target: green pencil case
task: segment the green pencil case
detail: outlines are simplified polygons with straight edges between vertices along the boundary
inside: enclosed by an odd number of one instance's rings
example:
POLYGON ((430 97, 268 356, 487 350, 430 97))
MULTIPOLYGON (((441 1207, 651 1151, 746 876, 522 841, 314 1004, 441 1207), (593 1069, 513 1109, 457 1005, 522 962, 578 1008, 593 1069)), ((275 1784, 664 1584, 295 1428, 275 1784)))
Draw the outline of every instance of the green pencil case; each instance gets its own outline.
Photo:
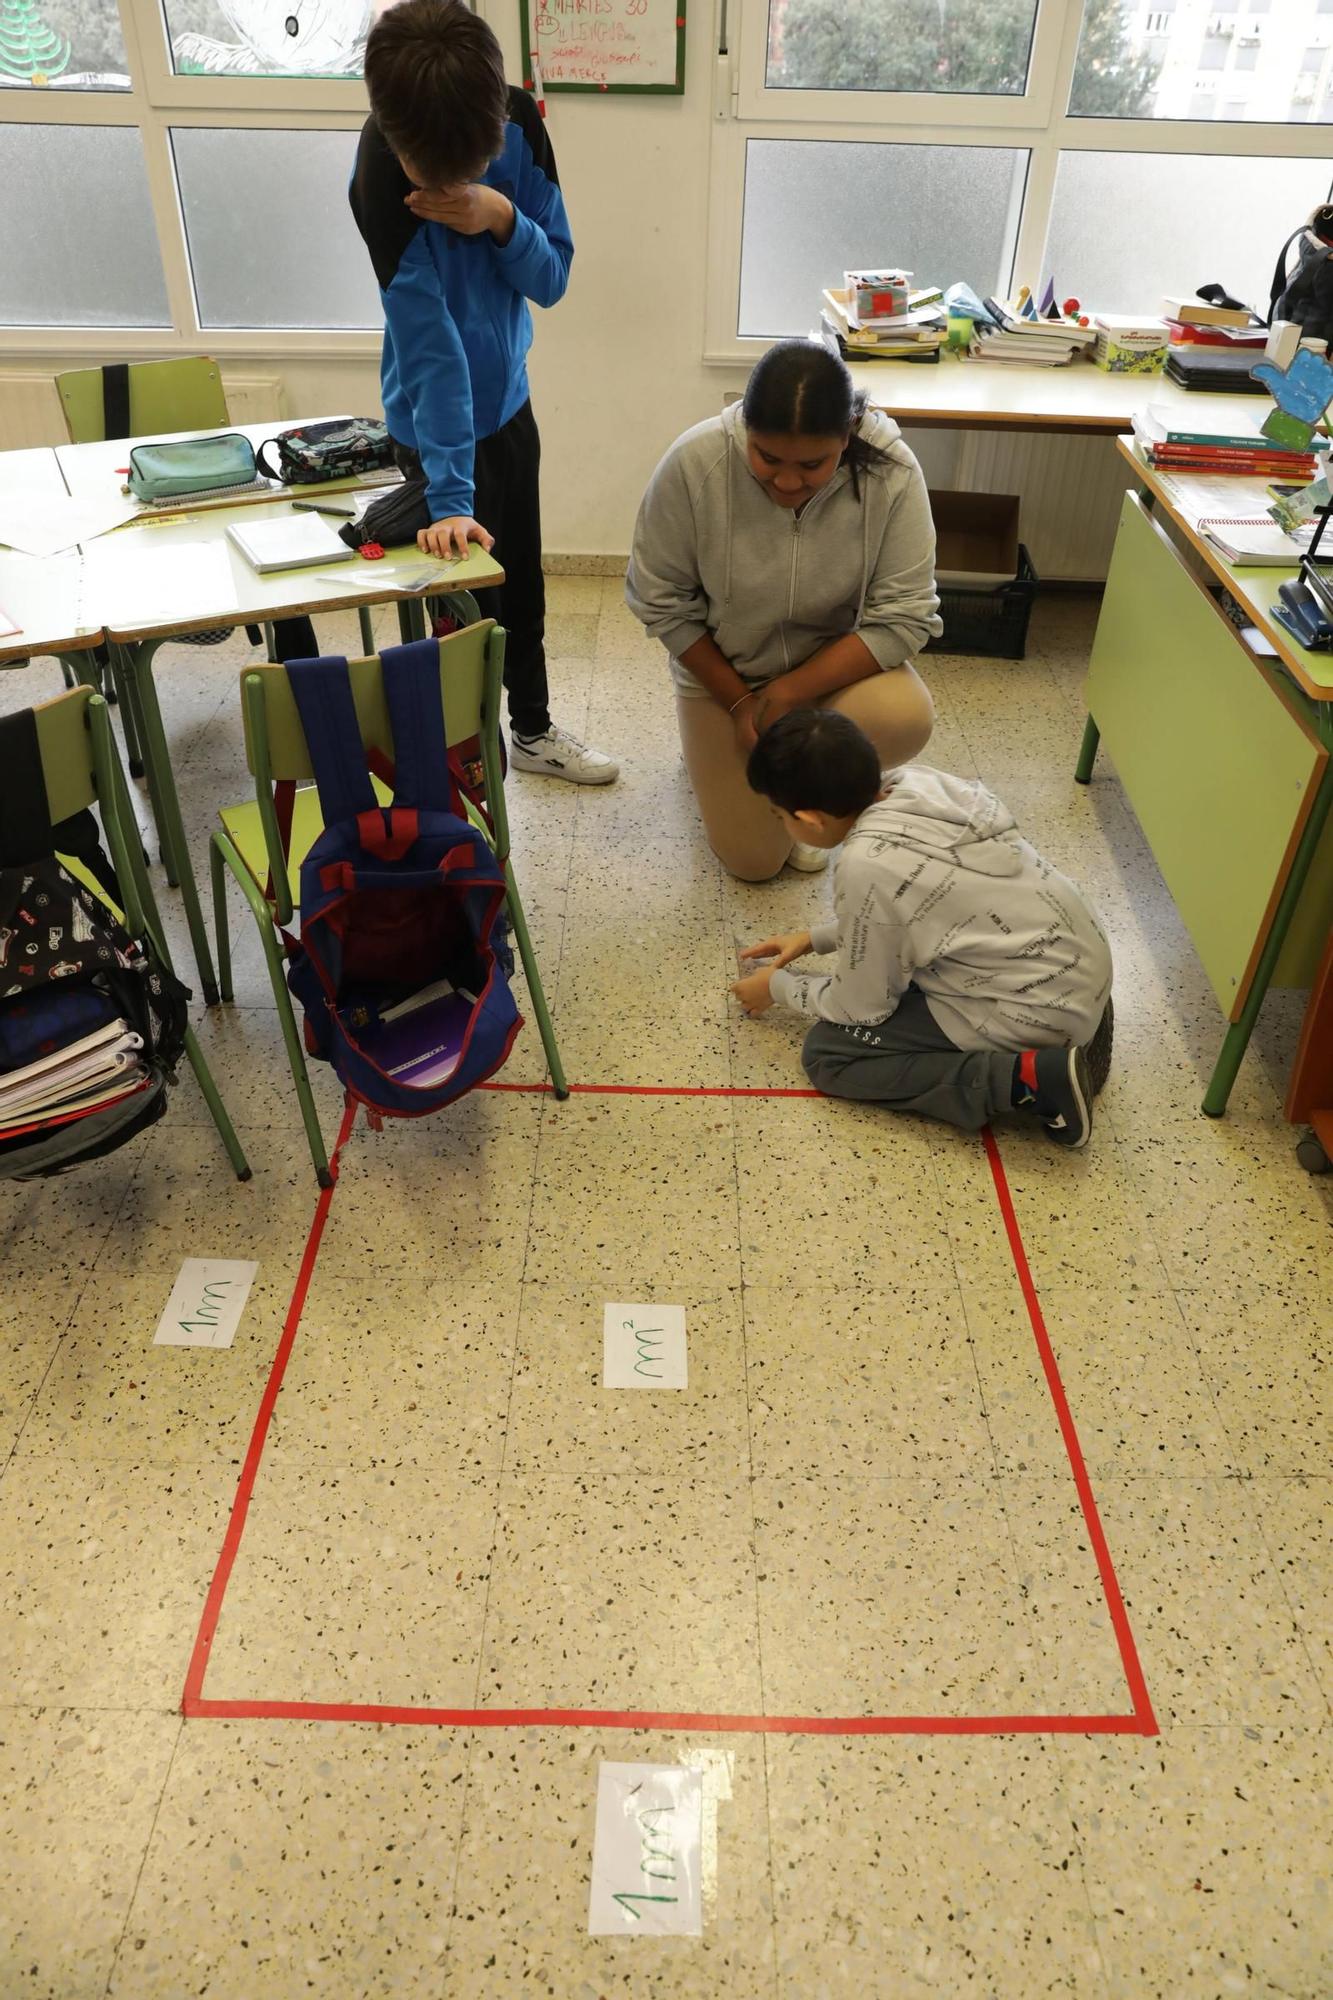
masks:
POLYGON ((138 500, 151 501, 253 483, 257 476, 255 452, 249 440, 240 434, 223 434, 208 438, 138 445, 130 451, 129 490, 138 500))

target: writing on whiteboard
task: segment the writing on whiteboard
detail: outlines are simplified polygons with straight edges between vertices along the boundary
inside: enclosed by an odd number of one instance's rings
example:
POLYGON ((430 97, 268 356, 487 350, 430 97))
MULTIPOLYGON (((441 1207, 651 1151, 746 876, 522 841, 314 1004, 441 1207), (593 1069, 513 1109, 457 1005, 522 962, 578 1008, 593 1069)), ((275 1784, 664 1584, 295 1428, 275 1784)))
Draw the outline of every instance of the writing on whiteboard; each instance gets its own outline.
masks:
POLYGON ((537 58, 545 86, 638 87, 677 88, 677 53, 680 0, 532 0, 537 58))

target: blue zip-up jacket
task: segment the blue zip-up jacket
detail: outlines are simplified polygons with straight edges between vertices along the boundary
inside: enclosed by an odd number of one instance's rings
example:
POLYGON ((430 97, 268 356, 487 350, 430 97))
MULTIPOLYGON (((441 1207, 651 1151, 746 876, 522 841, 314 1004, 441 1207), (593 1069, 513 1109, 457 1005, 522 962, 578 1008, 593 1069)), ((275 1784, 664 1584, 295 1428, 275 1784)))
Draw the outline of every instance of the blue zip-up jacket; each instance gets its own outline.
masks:
POLYGON ((370 253, 386 314, 381 374, 384 413, 391 438, 418 451, 425 472, 433 520, 474 513, 474 443, 498 431, 529 399, 525 358, 533 336, 528 300, 550 307, 564 295, 574 249, 546 128, 530 95, 511 86, 503 151, 487 168, 483 182, 506 195, 515 207, 515 227, 510 241, 501 248, 488 232, 469 237, 436 223, 419 221, 404 204, 412 186, 372 118, 364 124, 349 192, 353 214, 370 253))

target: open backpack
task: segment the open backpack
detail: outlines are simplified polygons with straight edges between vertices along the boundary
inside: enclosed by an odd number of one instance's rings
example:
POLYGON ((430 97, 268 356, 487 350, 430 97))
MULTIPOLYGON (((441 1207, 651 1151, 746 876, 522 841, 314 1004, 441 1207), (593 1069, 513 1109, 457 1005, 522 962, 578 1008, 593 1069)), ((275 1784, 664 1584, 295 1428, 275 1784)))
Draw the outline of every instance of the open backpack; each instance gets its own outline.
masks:
POLYGON ((423 1116, 453 1102, 503 1065, 522 1022, 509 984, 514 965, 504 929, 505 875, 484 828, 467 817, 484 814, 480 771, 465 747, 446 748, 438 643, 430 639, 386 650, 382 656, 383 686, 394 746, 391 805, 379 803, 366 759, 347 661, 340 657, 291 662, 286 667, 314 770, 324 825, 300 867, 300 938, 287 937, 289 988, 304 1009, 306 1049, 331 1065, 352 1102, 365 1106, 370 1118, 423 1116))

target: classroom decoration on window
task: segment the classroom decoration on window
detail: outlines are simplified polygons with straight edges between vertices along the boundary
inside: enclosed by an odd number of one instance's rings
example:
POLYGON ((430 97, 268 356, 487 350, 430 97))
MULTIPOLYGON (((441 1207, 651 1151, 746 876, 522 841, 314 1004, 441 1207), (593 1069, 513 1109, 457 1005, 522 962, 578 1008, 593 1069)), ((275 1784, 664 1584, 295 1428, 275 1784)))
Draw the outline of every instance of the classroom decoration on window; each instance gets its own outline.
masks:
POLYGON ((28 87, 66 91, 129 91, 131 83, 117 0, 35 0, 0 0, 0 88, 28 87))
POLYGON ((685 40, 685 0, 520 0, 525 85, 542 102, 546 92, 627 92, 681 94, 684 88, 685 40))
POLYGON ((358 77, 362 71, 366 38, 375 10, 374 0, 166 0, 167 23, 175 73, 276 77, 358 77))
POLYGON ((72 51, 70 42, 54 30, 44 18, 37 0, 0 0, 0 78, 42 87, 53 83, 69 65, 72 51))

